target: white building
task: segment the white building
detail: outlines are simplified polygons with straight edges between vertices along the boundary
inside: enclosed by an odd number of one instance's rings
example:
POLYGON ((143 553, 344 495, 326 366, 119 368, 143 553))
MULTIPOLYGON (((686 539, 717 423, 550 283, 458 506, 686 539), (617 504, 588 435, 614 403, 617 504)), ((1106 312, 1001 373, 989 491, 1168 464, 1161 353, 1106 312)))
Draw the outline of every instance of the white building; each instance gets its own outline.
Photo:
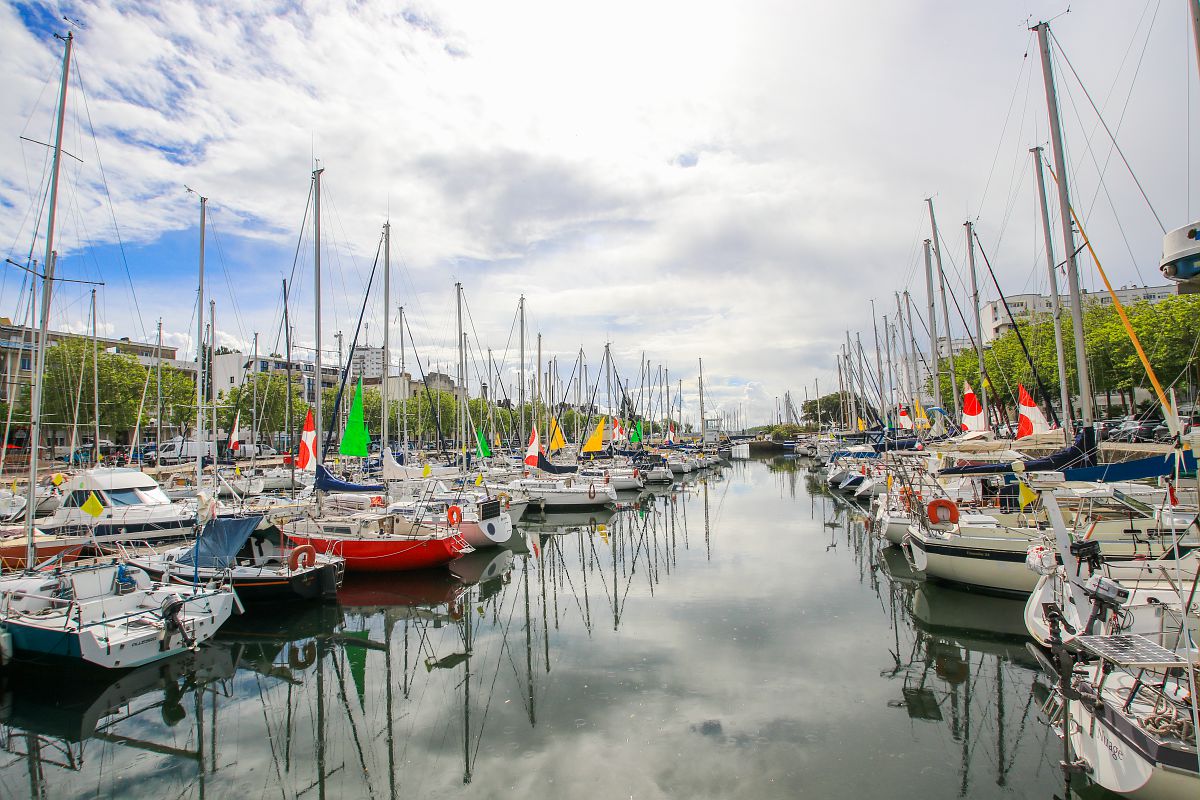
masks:
MULTIPOLYGON (((250 371, 277 374, 281 380, 286 380, 288 364, 286 359, 274 356, 261 356, 256 360, 251 356, 236 351, 230 353, 216 354, 213 359, 213 385, 218 393, 225 394, 232 388, 242 385, 250 371)), ((292 361, 292 375, 301 377, 304 390, 304 400, 311 405, 315 403, 314 377, 315 365, 312 361, 292 361)), ((336 387, 339 379, 339 371, 337 367, 322 364, 322 384, 324 388, 336 387)))
POLYGON ((355 350, 350 363, 350 373, 352 380, 361 377, 365 380, 380 380, 384 373, 384 358, 383 347, 360 347, 355 350))
MULTIPOLYGON (((981 306, 981 321, 984 343, 989 343, 1012 329, 1013 325, 1001 301, 992 299, 981 306)), ((1013 316, 1026 322, 1036 315, 1049 315, 1052 311, 1052 301, 1049 295, 1028 294, 1008 295, 1008 304, 1013 316)), ((1130 305, 1137 302, 1156 303, 1177 293, 1175 285, 1150 287, 1126 286, 1114 291, 1123 305, 1130 305)), ((1084 290, 1084 304, 1111 305, 1112 300, 1107 291, 1090 293, 1084 290)), ((1070 303, 1068 295, 1064 292, 1060 296, 1063 317, 1070 317, 1070 303)))

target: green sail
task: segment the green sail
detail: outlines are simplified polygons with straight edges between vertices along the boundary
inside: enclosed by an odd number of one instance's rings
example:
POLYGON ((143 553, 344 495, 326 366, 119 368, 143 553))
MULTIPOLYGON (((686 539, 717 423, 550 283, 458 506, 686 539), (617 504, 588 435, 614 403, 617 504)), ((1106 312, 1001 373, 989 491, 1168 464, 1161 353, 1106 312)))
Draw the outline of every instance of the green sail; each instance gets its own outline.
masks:
POLYGON ((477 445, 476 456, 480 459, 490 457, 492 453, 487 440, 482 429, 476 429, 477 445))
POLYGON ((343 455, 364 458, 368 457, 369 435, 365 422, 363 404, 363 387, 361 376, 357 384, 356 391, 348 415, 346 428, 339 447, 339 453, 343 455))

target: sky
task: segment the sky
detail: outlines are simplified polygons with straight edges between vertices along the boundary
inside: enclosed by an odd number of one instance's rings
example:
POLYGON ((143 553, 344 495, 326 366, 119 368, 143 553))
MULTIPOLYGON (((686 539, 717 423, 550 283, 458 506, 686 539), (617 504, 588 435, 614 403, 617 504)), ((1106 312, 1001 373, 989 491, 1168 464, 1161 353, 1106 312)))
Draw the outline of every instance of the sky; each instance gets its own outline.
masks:
MULTIPOLYGON (((529 365, 540 333, 545 360, 557 355, 564 384, 582 347, 594 381, 608 342, 617 372, 637 392, 640 362, 667 368, 688 419, 696 420, 700 358, 708 408, 765 423, 786 391, 798 402, 836 386, 834 354, 848 329, 873 350, 872 309, 893 321, 897 290, 925 298, 921 241, 931 235, 924 198, 934 201, 949 284, 969 312, 963 222, 971 219, 1005 293, 1047 290, 1029 147, 1048 143, 1045 97, 1033 23, 1051 19, 1073 204, 1114 283, 1158 285, 1162 234, 1200 216, 1200 158, 1190 152, 1200 124, 1195 48, 1184 2, 996 3, 612 2, 597 6, 547 2, 97 2, 4 3, 0 14, 0 246, 18 264, 44 257, 46 188, 63 47, 54 34, 74 33, 56 244, 59 277, 97 282, 100 333, 153 341, 161 318, 164 342, 194 353, 201 195, 207 196, 206 299, 214 300, 218 345, 281 351, 282 280, 292 283, 289 307, 298 353, 310 354, 315 341, 311 173, 321 167, 322 350, 336 358, 335 330, 345 332, 347 349, 366 296, 362 343, 380 345, 385 318, 397 347, 399 306, 406 307, 409 367, 455 369, 455 282, 463 283, 473 386, 490 349, 509 385, 517 363, 517 299, 526 298, 529 365), (386 310, 379 273, 366 291, 386 220, 391 224, 391 298, 386 310)), ((52 326, 87 330, 90 284, 56 282, 52 326)), ((0 313, 20 321, 27 314, 26 272, 8 263, 0 277, 0 313)), ((1091 290, 1101 287, 1094 265, 1084 261, 1081 281, 1091 290)))

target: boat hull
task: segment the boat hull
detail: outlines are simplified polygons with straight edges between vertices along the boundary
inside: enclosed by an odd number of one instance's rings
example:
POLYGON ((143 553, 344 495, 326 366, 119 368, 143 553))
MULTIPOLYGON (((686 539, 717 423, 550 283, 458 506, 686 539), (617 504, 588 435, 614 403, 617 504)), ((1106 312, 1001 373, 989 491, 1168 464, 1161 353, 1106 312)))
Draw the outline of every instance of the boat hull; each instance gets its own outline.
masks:
POLYGON ((459 535, 421 539, 386 536, 366 538, 349 538, 319 536, 288 532, 287 537, 296 545, 310 545, 319 552, 344 559, 347 571, 358 572, 382 572, 414 570, 442 566, 473 548, 459 535))

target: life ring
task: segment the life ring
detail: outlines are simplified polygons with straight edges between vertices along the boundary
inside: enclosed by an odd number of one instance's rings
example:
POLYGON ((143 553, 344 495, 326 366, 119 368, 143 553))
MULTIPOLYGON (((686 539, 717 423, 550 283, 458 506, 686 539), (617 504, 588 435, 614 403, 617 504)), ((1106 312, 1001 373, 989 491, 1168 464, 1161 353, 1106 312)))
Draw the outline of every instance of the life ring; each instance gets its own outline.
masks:
POLYGON ((383 496, 372 496, 370 500, 370 507, 375 508, 383 508, 385 505, 383 496))
POLYGON ((460 507, 456 505, 450 505, 447 510, 447 522, 452 527, 456 527, 462 522, 462 511, 460 507))
POLYGON ((300 568, 307 568, 313 566, 316 560, 316 552, 314 547, 309 544, 303 544, 291 550, 288 559, 288 567, 290 571, 294 571, 300 568))
POLYGON ((595 483, 590 483, 588 490, 588 495, 589 499, 596 499, 596 492, 595 483))
POLYGON ((508 493, 504 492, 499 492, 497 495, 497 499, 503 502, 505 510, 511 509, 511 497, 508 493))
POLYGON ((298 670, 310 668, 316 662, 317 654, 316 643, 310 640, 301 647, 292 646, 288 656, 288 662, 290 668, 298 670))
POLYGON ((957 505, 951 500, 944 498, 936 498, 929 503, 927 507, 927 517, 930 524, 936 525, 948 522, 951 524, 957 524, 959 520, 959 511, 957 505), (941 510, 945 512, 944 517, 941 510))

